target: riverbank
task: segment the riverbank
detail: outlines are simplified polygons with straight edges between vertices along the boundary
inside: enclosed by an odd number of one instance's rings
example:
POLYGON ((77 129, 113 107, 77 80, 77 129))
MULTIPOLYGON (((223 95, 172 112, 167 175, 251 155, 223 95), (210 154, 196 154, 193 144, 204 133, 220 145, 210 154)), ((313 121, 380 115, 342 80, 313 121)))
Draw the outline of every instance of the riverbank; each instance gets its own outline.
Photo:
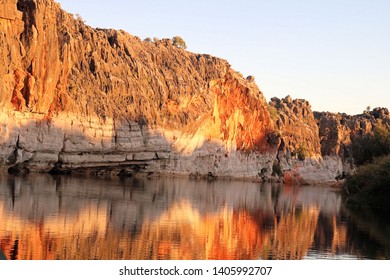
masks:
POLYGON ((356 173, 347 179, 343 186, 343 191, 346 198, 347 206, 351 207, 362 208, 390 209, 390 156, 385 156, 377 159, 372 163, 359 167, 356 173))

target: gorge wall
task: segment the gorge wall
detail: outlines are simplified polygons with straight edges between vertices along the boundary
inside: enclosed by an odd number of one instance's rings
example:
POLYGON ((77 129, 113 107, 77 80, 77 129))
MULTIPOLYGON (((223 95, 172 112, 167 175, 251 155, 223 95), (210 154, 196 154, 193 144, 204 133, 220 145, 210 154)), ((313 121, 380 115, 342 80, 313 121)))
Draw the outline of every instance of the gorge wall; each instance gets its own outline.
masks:
MULTIPOLYGON (((268 104, 251 76, 246 78, 231 68, 227 61, 208 55, 195 54, 176 47, 169 38, 147 43, 125 32, 107 29, 93 29, 61 9, 60 5, 51 0, 0 0, 0 165, 15 171, 79 172, 110 173, 128 175, 138 172, 149 174, 179 174, 197 177, 232 177, 256 179, 284 178, 306 183, 321 181, 333 181, 336 175, 348 168, 342 151, 353 133, 352 123, 328 113, 313 113, 307 101, 275 98, 268 104)), ((384 111, 379 121, 389 115, 384 111)))
POLYGON ((254 82, 247 80, 233 70, 226 61, 211 56, 191 53, 173 45, 171 40, 165 39, 155 42, 145 42, 123 31, 94 29, 60 9, 60 5, 50 0, 13 1, 9 0, 0 2, 4 8, 0 18, 0 55, 1 63, 0 162, 4 165, 13 166, 17 169, 35 171, 90 169, 130 173, 137 171, 219 176, 258 177, 258 172, 270 172, 277 145, 273 138, 274 125, 266 108, 266 101, 254 82))

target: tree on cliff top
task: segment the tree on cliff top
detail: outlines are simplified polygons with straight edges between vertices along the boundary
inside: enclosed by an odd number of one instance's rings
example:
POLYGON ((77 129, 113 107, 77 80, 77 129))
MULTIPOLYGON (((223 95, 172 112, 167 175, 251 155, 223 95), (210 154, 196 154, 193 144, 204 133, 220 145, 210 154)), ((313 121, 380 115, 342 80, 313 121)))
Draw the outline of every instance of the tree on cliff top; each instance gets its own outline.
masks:
POLYGON ((186 43, 180 36, 174 36, 172 39, 172 44, 177 47, 184 49, 186 49, 187 48, 186 43))
POLYGON ((79 13, 76 13, 74 16, 74 17, 77 21, 85 23, 85 21, 79 13))

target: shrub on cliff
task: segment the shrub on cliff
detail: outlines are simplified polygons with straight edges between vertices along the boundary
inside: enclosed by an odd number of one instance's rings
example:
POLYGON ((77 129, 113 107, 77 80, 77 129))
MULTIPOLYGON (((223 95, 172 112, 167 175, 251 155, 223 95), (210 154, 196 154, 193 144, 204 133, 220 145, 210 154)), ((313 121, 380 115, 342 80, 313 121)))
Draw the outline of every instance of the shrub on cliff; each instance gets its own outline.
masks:
POLYGON ((309 152, 305 144, 301 144, 297 150, 297 155, 298 159, 302 161, 306 159, 306 158, 309 154, 309 152))
POLYGON ((271 104, 267 104, 267 108, 270 114, 271 119, 275 122, 278 120, 279 116, 278 110, 273 106, 271 104))
POLYGON ((362 166, 360 166, 355 174, 347 178, 343 186, 343 191, 347 198, 347 205, 358 207, 365 207, 389 209, 390 205, 390 156, 385 156, 377 159, 372 163, 362 166))
POLYGON ((369 134, 361 136, 354 136, 352 143, 352 153, 356 164, 359 165, 370 163, 376 157, 386 155, 390 155, 390 132, 388 128, 384 125, 379 125, 373 130, 372 134, 369 134))
POLYGON ((172 38, 172 44, 177 47, 184 49, 188 48, 187 47, 186 43, 180 36, 176 36, 172 38))
POLYGON ((85 23, 85 21, 79 13, 76 13, 74 16, 75 19, 80 22, 85 23))

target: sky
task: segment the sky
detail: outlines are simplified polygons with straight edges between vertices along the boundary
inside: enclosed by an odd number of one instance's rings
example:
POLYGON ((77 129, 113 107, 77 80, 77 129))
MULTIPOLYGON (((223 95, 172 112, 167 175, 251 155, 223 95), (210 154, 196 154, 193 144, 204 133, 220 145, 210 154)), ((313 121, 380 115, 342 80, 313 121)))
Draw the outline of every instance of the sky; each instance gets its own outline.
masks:
POLYGON ((170 38, 177 35, 182 37, 186 42, 188 51, 213 55, 227 60, 234 70, 241 72, 244 76, 253 75, 257 84, 268 101, 273 97, 281 98, 289 95, 293 98, 302 98, 308 100, 315 111, 343 112, 350 114, 361 114, 366 108, 385 107, 390 108, 390 0, 294 0, 235 0, 199 0, 193 1, 159 0, 93 0, 57 0, 66 11, 81 15, 85 23, 93 27, 121 29, 143 39, 147 37, 170 38))

